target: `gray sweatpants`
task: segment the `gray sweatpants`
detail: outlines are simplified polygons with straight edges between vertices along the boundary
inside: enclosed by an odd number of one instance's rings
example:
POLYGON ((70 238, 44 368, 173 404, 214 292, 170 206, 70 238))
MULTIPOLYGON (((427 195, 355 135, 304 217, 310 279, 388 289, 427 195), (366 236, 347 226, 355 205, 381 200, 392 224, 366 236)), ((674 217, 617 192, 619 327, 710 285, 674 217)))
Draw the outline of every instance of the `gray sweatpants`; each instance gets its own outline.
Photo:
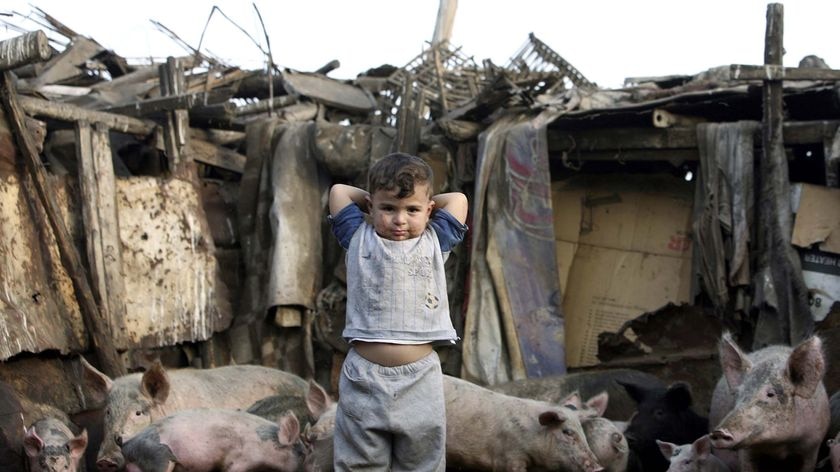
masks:
POLYGON ((370 362, 351 349, 344 362, 339 383, 339 399, 335 422, 334 447, 334 465, 336 471, 445 471, 445 444, 446 422, 440 361, 436 352, 410 364, 393 367, 386 367, 370 362))

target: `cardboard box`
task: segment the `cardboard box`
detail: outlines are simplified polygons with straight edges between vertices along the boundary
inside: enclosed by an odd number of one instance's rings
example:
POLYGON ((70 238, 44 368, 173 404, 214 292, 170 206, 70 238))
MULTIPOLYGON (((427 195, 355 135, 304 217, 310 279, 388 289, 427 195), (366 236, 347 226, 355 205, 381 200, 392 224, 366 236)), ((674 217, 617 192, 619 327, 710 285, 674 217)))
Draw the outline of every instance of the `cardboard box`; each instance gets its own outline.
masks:
POLYGON ((811 313, 815 321, 822 321, 827 315, 833 303, 840 300, 840 189, 800 183, 792 185, 792 209, 796 213, 791 244, 797 247, 801 258, 803 278, 809 290, 809 303, 811 307, 811 313))
POLYGON ((690 296, 691 262, 691 241, 690 234, 694 184, 669 175, 617 175, 595 176, 582 175, 552 185, 552 195, 557 256, 566 328, 566 344, 567 366, 572 367, 597 364, 597 337, 600 332, 617 330, 624 322, 670 303, 687 302, 690 296))

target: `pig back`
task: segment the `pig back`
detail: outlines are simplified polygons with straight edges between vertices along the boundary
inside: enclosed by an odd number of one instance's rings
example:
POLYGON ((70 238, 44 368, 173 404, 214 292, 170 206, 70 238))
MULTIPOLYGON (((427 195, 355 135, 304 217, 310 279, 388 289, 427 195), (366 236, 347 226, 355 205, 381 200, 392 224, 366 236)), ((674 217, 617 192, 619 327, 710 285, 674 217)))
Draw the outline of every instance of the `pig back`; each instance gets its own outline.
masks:
POLYGON ((619 382, 666 388, 666 384, 656 376, 640 371, 632 369, 608 369, 610 370, 582 372, 513 381, 488 387, 494 391, 521 398, 526 398, 553 403, 557 403, 573 392, 578 391, 583 398, 590 398, 604 391, 609 394, 609 400, 607 408, 603 416, 615 420, 627 420, 636 410, 637 404, 626 392, 619 382))

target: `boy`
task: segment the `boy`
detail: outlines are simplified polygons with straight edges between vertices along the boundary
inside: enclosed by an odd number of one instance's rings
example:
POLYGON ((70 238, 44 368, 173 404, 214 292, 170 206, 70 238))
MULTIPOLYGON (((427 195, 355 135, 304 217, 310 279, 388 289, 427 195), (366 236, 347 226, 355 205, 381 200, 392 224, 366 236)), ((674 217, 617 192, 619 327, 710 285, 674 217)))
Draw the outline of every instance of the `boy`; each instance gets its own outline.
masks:
POLYGON ((396 152, 384 157, 369 168, 368 191, 339 183, 331 188, 329 202, 333 232, 346 250, 347 280, 346 324, 342 336, 352 344, 341 371, 334 437, 334 470, 444 471, 445 467, 445 409, 440 362, 432 344, 456 342, 457 336, 449 316, 444 261, 452 247, 461 241, 466 231, 467 199, 462 193, 448 193, 431 196, 433 177, 431 167, 418 157, 396 152), (369 213, 368 221, 361 208, 369 213))

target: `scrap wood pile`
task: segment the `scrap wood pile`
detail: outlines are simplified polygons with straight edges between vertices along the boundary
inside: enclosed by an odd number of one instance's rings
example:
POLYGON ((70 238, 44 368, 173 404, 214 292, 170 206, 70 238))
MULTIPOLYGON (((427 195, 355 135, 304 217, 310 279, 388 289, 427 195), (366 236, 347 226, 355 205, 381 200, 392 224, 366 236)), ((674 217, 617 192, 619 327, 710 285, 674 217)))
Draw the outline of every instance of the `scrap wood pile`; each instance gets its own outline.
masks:
MULTIPOLYGON (((149 201, 136 204, 132 214, 128 196, 119 201, 118 235, 111 238, 122 243, 123 259, 116 269, 92 261, 92 287, 84 287, 81 266, 69 270, 75 293, 80 308, 67 308, 83 318, 86 331, 100 333, 91 347, 100 350, 112 344, 131 368, 143 367, 151 355, 144 350, 207 340, 230 325, 229 357, 241 362, 258 360, 264 341, 251 339, 251 346, 240 349, 232 344, 255 334, 234 334, 245 296, 242 282, 251 268, 245 259, 239 196, 250 189, 238 188, 255 149, 248 149, 248 127, 270 120, 286 123, 312 123, 319 131, 368 127, 391 130, 387 148, 377 148, 377 153, 399 150, 427 156, 448 186, 469 192, 473 176, 477 134, 506 109, 531 107, 541 93, 560 93, 571 87, 595 88, 583 75, 532 35, 508 65, 481 64, 446 42, 432 44, 402 67, 383 65, 364 72, 354 80, 335 80, 326 75, 339 65, 335 60, 314 72, 301 72, 271 64, 266 70, 242 70, 190 45, 160 23, 154 24, 186 49, 186 56, 134 63, 37 8, 27 19, 35 19, 40 28, 30 32, 14 25, 15 17, 3 21, 23 34, 3 43, 26 58, 2 64, 10 89, 26 116, 24 121, 43 169, 50 175, 82 179, 80 167, 88 157, 80 155, 80 128, 108 136, 108 153, 118 194, 139 191, 126 177, 138 176, 182 179, 199 189, 207 222, 183 230, 184 252, 204 248, 211 258, 186 261, 174 248, 167 257, 182 267, 206 267, 208 274, 220 269, 226 288, 198 270, 196 286, 182 287, 176 278, 164 276, 154 279, 161 257, 153 254, 143 261, 135 255, 158 237, 146 229, 156 220, 145 221, 149 201), (182 310, 183 316, 164 314, 158 319, 148 313, 148 304, 160 294, 135 295, 148 290, 144 285, 155 285, 178 295, 176 302, 152 307, 162 312, 182 310), (96 328, 97 315, 111 322, 96 328), (117 288, 107 285, 122 277, 117 288)), ((85 341, 67 342, 47 336, 32 340, 30 345, 0 352, 5 360, 24 350, 35 352, 54 348, 63 353, 85 351, 85 341)), ((302 305, 316 311, 341 312, 341 289, 328 283, 302 305)), ((341 349, 340 329, 321 318, 313 333, 327 348, 341 349)), ((278 309, 273 322, 280 327, 303 326, 312 319, 277 307, 256 305, 260 309, 278 309)), ((156 198, 189 201, 192 197, 188 190, 159 182, 156 198)), ((154 201, 154 208, 181 214, 173 218, 179 226, 191 226, 189 214, 196 208, 178 209, 164 201, 154 201)), ((342 163, 322 162, 334 179, 348 179, 362 174, 357 164, 352 175, 341 172, 342 163)), ((73 331, 80 323, 56 321, 53 325, 37 326, 34 330, 73 331)), ((0 160, 10 170, 16 157, 13 150, 0 160)), ((72 252, 72 239, 84 239, 72 230, 63 250, 72 252)), ((87 254, 76 259, 110 261, 107 257, 87 254)), ((102 247, 107 247, 107 230, 90 233, 104 236, 102 247)), ((309 354, 304 371, 312 372, 311 348, 309 354)), ((205 367, 225 361, 204 359, 205 367)), ((112 374, 120 371, 114 354, 112 374)), ((87 179, 102 179, 99 171, 87 179)), ((100 212, 100 224, 109 225, 100 212)), ((458 291, 463 280, 453 281, 458 291)), ((64 317, 60 311, 48 316, 64 317)))

